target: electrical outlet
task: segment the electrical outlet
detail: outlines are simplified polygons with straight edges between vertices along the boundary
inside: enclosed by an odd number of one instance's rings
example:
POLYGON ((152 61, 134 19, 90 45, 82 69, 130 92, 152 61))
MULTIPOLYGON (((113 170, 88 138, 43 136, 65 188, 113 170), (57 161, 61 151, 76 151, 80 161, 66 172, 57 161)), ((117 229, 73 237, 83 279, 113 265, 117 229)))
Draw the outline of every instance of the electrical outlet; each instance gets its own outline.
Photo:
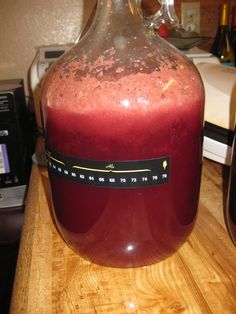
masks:
POLYGON ((200 33, 200 2, 181 2, 181 23, 183 27, 186 31, 188 31, 200 33))

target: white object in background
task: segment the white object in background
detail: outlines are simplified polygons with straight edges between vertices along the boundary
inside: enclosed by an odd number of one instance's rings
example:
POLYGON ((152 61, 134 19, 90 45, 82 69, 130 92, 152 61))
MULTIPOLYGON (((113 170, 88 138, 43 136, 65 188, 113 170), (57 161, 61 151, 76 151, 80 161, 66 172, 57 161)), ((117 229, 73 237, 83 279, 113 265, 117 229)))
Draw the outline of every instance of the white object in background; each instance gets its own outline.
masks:
POLYGON ((39 47, 31 66, 29 75, 30 77, 30 86, 33 96, 35 113, 37 126, 40 132, 43 128, 43 126, 41 114, 40 105, 41 83, 44 76, 51 65, 64 53, 71 47, 71 45, 61 46, 51 46, 39 47))
POLYGON ((201 49, 197 47, 194 47, 187 50, 183 51, 185 55, 191 59, 195 65, 201 62, 209 63, 220 64, 219 60, 212 54, 201 49))
POLYGON ((204 136, 203 149, 203 156, 210 159, 220 163, 223 164, 230 165, 231 161, 231 157, 232 147, 225 144, 219 141, 213 139, 206 136, 204 136))
POLYGON ((202 63, 195 64, 200 73, 205 87, 206 92, 206 96, 205 120, 213 124, 229 130, 234 130, 235 115, 236 107, 236 68, 230 67, 225 66, 221 64, 215 64, 202 62, 202 63))
POLYGON ((187 31, 191 32, 195 32, 200 33, 200 2, 193 2, 187 3, 185 2, 181 2, 181 23, 183 28, 187 31))
POLYGON ((206 157, 226 165, 230 165, 231 161, 231 154, 232 148, 229 144, 230 135, 233 134, 235 123, 236 101, 236 68, 225 66, 221 64, 205 63, 204 62, 196 64, 196 65, 201 75, 205 89, 205 120, 213 126, 219 127, 220 133, 227 133, 228 139, 219 140, 217 134, 211 138, 204 136, 204 144, 203 146, 204 150, 203 154, 206 157))
POLYGON ((234 123, 236 106, 236 101, 235 97, 236 91, 236 68, 223 66, 215 56, 196 47, 194 47, 184 52, 193 62, 199 71, 202 78, 205 90, 205 127, 203 147, 203 156, 220 163, 230 165, 232 148, 230 144, 234 127, 234 123))

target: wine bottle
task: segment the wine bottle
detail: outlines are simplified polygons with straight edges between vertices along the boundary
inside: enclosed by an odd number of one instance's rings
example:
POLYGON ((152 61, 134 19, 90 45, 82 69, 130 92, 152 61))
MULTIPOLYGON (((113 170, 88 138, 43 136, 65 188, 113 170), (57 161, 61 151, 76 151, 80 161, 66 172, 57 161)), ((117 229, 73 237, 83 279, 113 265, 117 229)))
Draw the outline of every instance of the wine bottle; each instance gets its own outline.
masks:
POLYGON ((225 3, 220 6, 219 19, 219 24, 215 38, 212 46, 210 52, 217 57, 220 61, 221 62, 225 64, 225 65, 234 66, 234 54, 232 46, 230 40, 229 17, 229 4, 225 3))
POLYGON ((236 67, 236 5, 233 5, 232 10, 232 18, 231 23, 230 36, 230 40, 234 53, 234 64, 236 67))
MULTIPOLYGON (((233 146, 232 155, 229 184, 227 205, 226 216, 226 223, 228 231, 234 244, 236 245, 236 135, 235 136, 233 146)), ((235 134, 236 134, 236 130, 235 129, 235 134)))

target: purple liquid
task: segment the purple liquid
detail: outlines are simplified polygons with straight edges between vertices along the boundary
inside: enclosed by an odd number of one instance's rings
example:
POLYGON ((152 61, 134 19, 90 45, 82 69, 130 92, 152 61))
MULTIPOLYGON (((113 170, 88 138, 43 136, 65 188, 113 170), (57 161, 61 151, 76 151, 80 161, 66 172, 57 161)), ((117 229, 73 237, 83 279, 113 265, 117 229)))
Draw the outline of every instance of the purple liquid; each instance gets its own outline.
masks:
MULTIPOLYGON (((76 103, 74 90, 78 90, 73 79, 68 83, 58 80, 57 87, 63 89, 60 97, 58 92, 51 96, 54 104, 64 102, 63 110, 55 107, 50 107, 48 98, 44 98, 45 108, 46 139, 48 147, 63 155, 92 160, 116 161, 143 160, 170 156, 170 178, 168 183, 155 186, 139 188, 115 188, 97 187, 76 183, 61 177, 54 173, 50 173, 50 179, 56 220, 61 234, 67 243, 82 256, 99 264, 118 267, 133 267, 151 264, 163 259, 175 252, 186 240, 194 226, 198 204, 201 170, 202 150, 202 111, 203 101, 201 84, 195 78, 191 80, 186 69, 179 76, 188 75, 188 93, 184 94, 183 89, 178 89, 178 83, 174 81, 175 87, 165 90, 165 96, 160 96, 160 89, 153 85, 160 81, 160 72, 152 74, 155 80, 150 80, 150 74, 143 77, 129 77, 129 81, 119 82, 119 90, 108 84, 103 86, 101 99, 97 96, 95 88, 91 88, 93 81, 88 81, 86 87, 91 90, 88 98, 82 98, 76 103), (148 102, 138 103, 129 95, 128 90, 135 94, 136 88, 138 95, 149 95, 148 102), (131 105, 126 108, 120 99, 129 99, 131 105), (145 91, 141 90, 145 86, 145 91)), ((165 80, 168 84, 168 76, 174 73, 165 73, 165 80)), ((85 86, 79 86, 80 90, 85 90, 85 86)))

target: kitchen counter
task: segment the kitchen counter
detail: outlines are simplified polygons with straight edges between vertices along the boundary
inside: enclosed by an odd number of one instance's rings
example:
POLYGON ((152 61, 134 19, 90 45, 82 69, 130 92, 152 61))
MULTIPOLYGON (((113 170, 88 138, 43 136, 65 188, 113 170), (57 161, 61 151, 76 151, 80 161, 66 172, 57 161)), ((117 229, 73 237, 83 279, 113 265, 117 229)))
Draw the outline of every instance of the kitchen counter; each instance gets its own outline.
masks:
POLYGON ((193 232, 186 243, 172 256, 161 262, 147 267, 132 269, 120 269, 103 267, 91 263, 78 256, 63 242, 56 229, 51 216, 51 208, 49 184, 46 168, 33 166, 25 213, 25 217, 16 272, 10 312, 14 314, 60 313, 75 313, 88 314, 92 313, 105 314, 143 313, 147 314, 166 313, 236 313, 236 248, 232 243, 225 229, 223 214, 223 208, 226 202, 227 176, 227 168, 204 158, 203 167, 201 193, 198 218, 193 232))

